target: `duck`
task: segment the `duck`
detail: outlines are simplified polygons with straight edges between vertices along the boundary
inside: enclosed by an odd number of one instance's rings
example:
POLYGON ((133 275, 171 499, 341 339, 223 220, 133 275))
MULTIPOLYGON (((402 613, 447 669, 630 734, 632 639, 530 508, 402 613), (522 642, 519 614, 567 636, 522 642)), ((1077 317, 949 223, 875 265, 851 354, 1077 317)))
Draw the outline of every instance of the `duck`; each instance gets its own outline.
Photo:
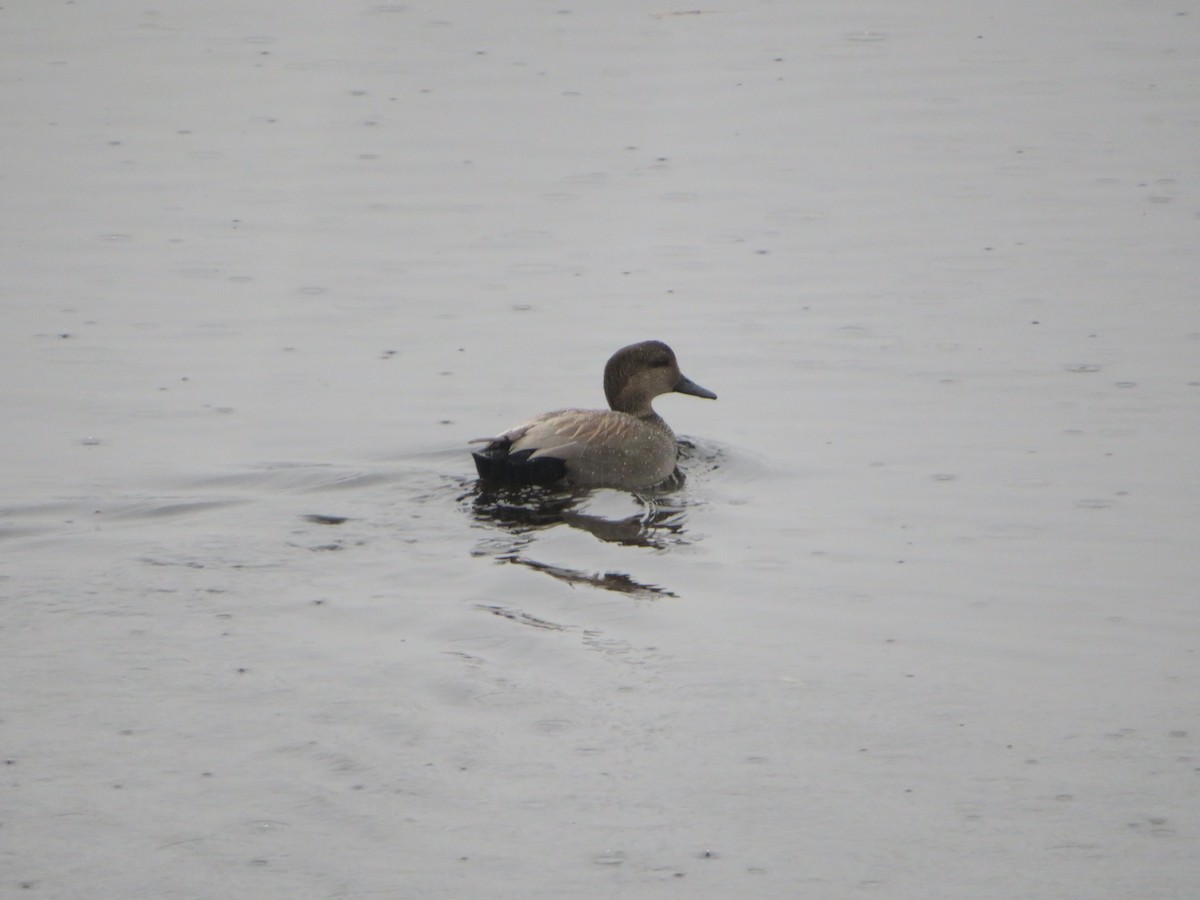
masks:
POLYGON ((655 487, 674 475, 679 448, 673 431, 651 405, 659 395, 675 392, 713 400, 718 396, 682 374, 674 351, 660 340, 647 340, 618 349, 606 362, 603 385, 609 409, 560 408, 525 421, 494 437, 473 439, 469 444, 486 443, 484 448, 471 452, 482 481, 514 485, 550 485, 615 488, 633 490, 655 487))

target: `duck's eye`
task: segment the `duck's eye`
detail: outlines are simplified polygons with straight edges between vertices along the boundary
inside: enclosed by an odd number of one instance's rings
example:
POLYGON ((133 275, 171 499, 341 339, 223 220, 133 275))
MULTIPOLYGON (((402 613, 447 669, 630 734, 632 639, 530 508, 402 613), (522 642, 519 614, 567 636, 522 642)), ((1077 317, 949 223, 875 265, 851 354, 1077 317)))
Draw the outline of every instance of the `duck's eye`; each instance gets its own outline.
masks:
POLYGON ((655 368, 669 367, 671 363, 670 358, 662 357, 652 361, 650 365, 655 368))

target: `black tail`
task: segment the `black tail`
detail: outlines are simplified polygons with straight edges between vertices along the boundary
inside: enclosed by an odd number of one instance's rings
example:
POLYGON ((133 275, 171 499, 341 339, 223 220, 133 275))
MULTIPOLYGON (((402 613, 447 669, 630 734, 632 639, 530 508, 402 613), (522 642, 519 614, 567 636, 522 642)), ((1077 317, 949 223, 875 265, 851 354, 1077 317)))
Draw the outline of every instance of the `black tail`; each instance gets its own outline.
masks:
POLYGON ((545 456, 531 459, 534 450, 524 450, 509 454, 509 444, 494 442, 484 449, 472 452, 480 478, 484 480, 515 485, 552 485, 566 476, 566 463, 561 459, 545 456))

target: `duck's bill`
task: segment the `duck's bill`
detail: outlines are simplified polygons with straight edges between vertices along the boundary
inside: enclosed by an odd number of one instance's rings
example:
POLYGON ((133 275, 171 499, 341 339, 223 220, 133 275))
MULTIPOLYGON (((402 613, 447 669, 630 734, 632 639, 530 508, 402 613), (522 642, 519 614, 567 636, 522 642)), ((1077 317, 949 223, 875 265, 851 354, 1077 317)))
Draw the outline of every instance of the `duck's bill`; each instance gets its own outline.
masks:
POLYGON ((717 399, 717 395, 692 381, 685 376, 681 376, 679 380, 674 387, 673 391, 708 399, 717 399))

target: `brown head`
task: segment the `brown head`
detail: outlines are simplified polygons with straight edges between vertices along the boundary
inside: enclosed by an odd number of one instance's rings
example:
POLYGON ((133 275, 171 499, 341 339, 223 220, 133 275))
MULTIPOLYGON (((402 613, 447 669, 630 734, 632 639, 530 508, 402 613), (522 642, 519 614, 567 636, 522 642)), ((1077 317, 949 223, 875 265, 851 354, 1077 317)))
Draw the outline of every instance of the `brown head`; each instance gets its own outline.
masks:
POLYGON ((663 393, 678 392, 715 400, 717 395, 693 382, 681 373, 674 353, 669 346, 660 341, 650 340, 631 345, 618 350, 608 361, 605 368, 604 387, 607 400, 612 409, 641 417, 654 416, 650 401, 663 393))

